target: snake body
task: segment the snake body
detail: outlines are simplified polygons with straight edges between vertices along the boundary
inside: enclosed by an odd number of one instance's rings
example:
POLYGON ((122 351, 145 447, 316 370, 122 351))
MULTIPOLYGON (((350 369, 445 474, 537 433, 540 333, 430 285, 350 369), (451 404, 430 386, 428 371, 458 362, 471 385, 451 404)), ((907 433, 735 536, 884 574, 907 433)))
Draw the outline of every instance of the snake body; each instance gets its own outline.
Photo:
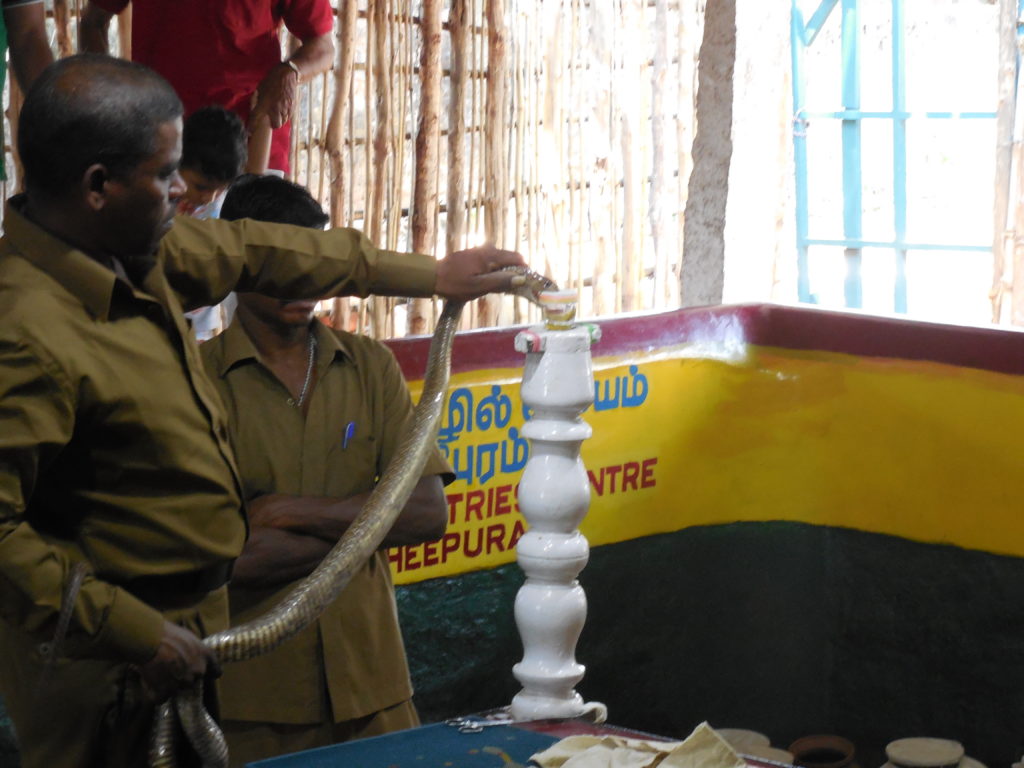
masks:
MULTIPOLYGON (((452 345, 464 303, 450 300, 445 303, 433 335, 420 399, 414 410, 411 426, 359 515, 311 575, 296 584, 283 600, 260 618, 207 637, 203 641, 222 663, 240 661, 263 655, 308 627, 339 594, 380 545, 403 509, 422 472, 437 435, 448 386, 452 345)), ((173 768, 176 764, 174 752, 175 715, 206 768, 227 768, 228 750, 220 729, 203 707, 201 684, 158 707, 151 742, 149 759, 151 768, 173 768)), ((527 269, 513 267, 505 269, 516 272, 511 292, 536 304, 540 293, 558 288, 551 280, 527 269)))

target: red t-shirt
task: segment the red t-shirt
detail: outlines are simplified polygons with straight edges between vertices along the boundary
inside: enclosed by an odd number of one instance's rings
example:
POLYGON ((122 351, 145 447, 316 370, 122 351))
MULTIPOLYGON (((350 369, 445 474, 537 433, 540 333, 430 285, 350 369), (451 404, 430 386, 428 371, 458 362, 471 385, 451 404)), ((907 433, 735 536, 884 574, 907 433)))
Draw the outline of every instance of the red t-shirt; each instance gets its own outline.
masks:
MULTIPOLYGON (((279 32, 282 21, 293 35, 303 40, 329 33, 333 27, 333 16, 329 0, 92 0, 97 6, 111 13, 118 13, 132 2, 132 59, 156 70, 172 84, 183 102, 186 117, 203 106, 218 104, 234 111, 244 120, 248 118, 252 96, 263 77, 282 60, 279 32)), ((288 171, 289 125, 274 132, 269 167, 288 171)))

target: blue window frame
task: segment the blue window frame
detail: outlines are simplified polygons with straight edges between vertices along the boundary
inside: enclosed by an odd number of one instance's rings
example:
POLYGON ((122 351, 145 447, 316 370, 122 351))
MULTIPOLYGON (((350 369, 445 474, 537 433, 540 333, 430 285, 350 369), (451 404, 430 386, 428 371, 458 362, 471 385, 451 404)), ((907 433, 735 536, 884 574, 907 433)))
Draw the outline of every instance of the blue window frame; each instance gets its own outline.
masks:
MULTIPOLYGON (((891 109, 879 111, 863 110, 861 103, 862 45, 860 0, 822 0, 808 17, 800 9, 809 3, 792 0, 791 33, 793 109, 793 138, 795 173, 795 211, 798 269, 798 301, 818 304, 818 297, 812 290, 811 249, 816 246, 842 247, 845 264, 843 295, 845 306, 858 309, 864 304, 862 266, 865 249, 882 249, 893 254, 892 309, 898 313, 907 313, 907 251, 992 252, 992 243, 908 241, 908 120, 996 120, 995 111, 953 112, 907 111, 906 44, 904 0, 891 0, 891 109), (842 160, 842 206, 841 231, 810 231, 809 200, 813 193, 809 170, 807 134, 812 130, 825 131, 826 120, 839 122, 842 160), (863 134, 866 121, 888 121, 891 125, 892 165, 892 239, 865 238, 863 188, 863 134), (841 109, 837 111, 811 111, 807 102, 805 55, 837 7, 841 15, 841 109)), ((1024 0, 1019 0, 1020 10, 1024 10, 1024 0)))

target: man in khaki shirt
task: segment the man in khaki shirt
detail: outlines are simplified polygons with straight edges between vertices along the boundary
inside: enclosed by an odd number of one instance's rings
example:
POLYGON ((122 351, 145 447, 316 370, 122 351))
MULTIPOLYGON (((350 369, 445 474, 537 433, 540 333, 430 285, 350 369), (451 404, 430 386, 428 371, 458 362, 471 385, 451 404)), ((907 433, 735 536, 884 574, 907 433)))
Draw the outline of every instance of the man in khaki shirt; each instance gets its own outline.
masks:
POLYGON ((377 250, 355 230, 316 231, 250 222, 171 220, 184 186, 178 171, 182 106, 168 84, 146 68, 119 60, 84 56, 63 59, 44 71, 26 97, 18 132, 28 194, 8 202, 0 248, 0 492, 0 687, 17 732, 24 768, 71 766, 142 766, 154 704, 206 674, 213 661, 198 637, 228 624, 223 585, 248 531, 240 508, 241 488, 218 395, 202 370, 197 348, 182 320, 182 309, 214 303, 236 287, 285 297, 380 291, 408 295, 439 294, 463 298, 508 285, 511 276, 484 273, 521 260, 517 255, 484 248, 441 260, 377 250), (86 574, 66 612, 71 622, 56 654, 45 645, 55 637, 64 594, 78 563, 86 574))
MULTIPOLYGON (((230 589, 231 622, 238 625, 261 615, 314 568, 356 517, 393 455, 411 415, 411 401, 399 367, 387 347, 367 337, 328 329, 313 318, 316 301, 277 300, 255 294, 240 294, 236 318, 224 333, 201 346, 202 358, 225 403, 231 440, 238 462, 253 529, 235 568, 230 589)), ((356 572, 348 586, 317 623, 266 656, 226 667, 220 683, 222 720, 233 766, 284 754, 418 725, 387 558, 381 551, 356 572)), ((281 178, 248 176, 234 182, 223 205, 224 219, 246 218, 322 228, 329 218, 305 189, 281 178)), ((413 494, 384 543, 390 546, 436 540, 445 532, 447 513, 442 477, 454 478, 441 453, 434 451, 413 494)))

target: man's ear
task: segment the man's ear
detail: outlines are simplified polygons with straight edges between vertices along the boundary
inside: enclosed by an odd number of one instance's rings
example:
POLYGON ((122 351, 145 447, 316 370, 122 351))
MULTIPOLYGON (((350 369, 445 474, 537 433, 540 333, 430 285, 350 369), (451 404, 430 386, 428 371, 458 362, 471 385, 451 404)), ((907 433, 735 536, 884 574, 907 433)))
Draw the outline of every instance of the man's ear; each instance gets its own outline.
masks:
POLYGON ((105 207, 108 197, 107 183, 111 181, 111 176, 105 165, 97 163, 89 166, 84 172, 81 181, 81 187, 83 198, 90 209, 98 211, 105 207))

